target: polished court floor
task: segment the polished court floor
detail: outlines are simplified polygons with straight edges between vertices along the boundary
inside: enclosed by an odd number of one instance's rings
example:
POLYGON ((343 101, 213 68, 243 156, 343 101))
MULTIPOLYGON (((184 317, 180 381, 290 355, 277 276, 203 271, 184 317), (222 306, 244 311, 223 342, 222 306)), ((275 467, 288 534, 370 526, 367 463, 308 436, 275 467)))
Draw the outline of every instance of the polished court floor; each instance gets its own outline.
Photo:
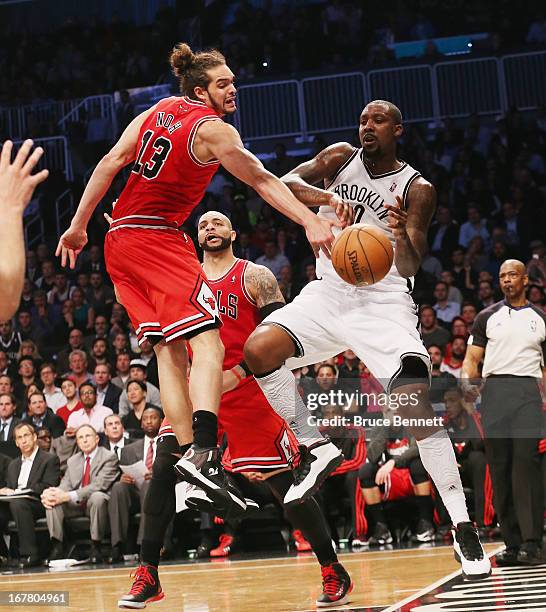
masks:
MULTIPOLYGON (((196 612, 300 612, 316 609, 314 603, 321 590, 320 570, 312 554, 262 559, 232 559, 164 565, 160 574, 166 600, 149 606, 153 610, 196 612)), ((451 574, 457 574, 459 568, 450 545, 431 548, 375 551, 340 554, 340 560, 352 575, 355 585, 350 604, 339 608, 343 610, 373 611, 413 609, 397 607, 397 603, 451 574)), ((106 611, 117 609, 117 597, 128 590, 131 584, 129 576, 132 568, 128 563, 126 567, 114 567, 106 569, 73 569, 62 571, 44 571, 31 574, 1 573, 0 578, 0 591, 69 591, 69 606, 24 606, 23 609, 36 610, 106 611)), ((499 544, 490 544, 486 547, 489 553, 499 548, 499 544)), ((12 609, 16 606, 0 606, 2 610, 12 609)), ((510 609, 504 607, 487 609, 510 609)))

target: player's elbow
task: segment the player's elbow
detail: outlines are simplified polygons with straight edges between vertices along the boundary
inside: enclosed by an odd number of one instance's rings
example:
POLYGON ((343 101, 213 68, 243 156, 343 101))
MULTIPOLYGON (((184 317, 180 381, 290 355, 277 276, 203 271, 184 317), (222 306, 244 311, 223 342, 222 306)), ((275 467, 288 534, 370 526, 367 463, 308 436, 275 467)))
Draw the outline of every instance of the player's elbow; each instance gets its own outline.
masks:
POLYGON ((132 155, 118 147, 114 146, 99 162, 99 166, 106 171, 116 173, 128 164, 132 160, 132 155))

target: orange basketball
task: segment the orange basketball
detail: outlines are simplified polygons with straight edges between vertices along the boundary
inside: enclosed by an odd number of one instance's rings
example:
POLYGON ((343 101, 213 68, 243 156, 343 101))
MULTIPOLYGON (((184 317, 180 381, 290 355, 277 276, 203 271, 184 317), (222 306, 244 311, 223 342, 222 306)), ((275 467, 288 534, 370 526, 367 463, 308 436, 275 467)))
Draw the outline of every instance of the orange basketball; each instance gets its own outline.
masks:
POLYGON ((344 229, 337 237, 334 242, 331 253, 333 266, 339 276, 345 281, 358 287, 371 285, 378 282, 384 278, 390 269, 393 261, 393 249, 388 237, 376 227, 365 224, 354 224, 344 229))

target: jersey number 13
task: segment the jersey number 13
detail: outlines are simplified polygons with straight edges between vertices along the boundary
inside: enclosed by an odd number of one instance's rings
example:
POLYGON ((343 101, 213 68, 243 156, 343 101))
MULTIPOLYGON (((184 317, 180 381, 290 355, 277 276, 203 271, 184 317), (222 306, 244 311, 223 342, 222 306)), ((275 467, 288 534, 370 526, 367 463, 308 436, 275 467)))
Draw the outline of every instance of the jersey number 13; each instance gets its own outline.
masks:
POLYGON ((135 162, 131 171, 137 174, 141 174, 143 178, 150 180, 155 179, 159 174, 172 148, 172 144, 170 140, 163 136, 159 136, 152 141, 151 146, 155 151, 150 157, 149 161, 142 163, 142 159, 150 143, 150 140, 155 133, 151 130, 147 130, 142 137, 142 142, 135 162))

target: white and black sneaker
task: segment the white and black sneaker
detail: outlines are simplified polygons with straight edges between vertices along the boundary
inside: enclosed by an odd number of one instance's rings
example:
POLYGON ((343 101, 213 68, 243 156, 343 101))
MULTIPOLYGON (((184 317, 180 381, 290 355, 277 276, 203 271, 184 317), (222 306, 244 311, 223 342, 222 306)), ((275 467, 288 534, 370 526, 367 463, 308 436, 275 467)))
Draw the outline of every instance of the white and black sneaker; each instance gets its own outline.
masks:
POLYGON ((220 460, 219 447, 204 449, 192 445, 185 454, 174 466, 175 471, 185 480, 202 490, 207 496, 198 495, 200 508, 204 511, 225 518, 234 519, 245 513, 247 507, 243 496, 236 485, 227 477, 220 460), (212 505, 207 501, 211 499, 212 505))
POLYGON ((293 471, 294 482, 285 495, 284 500, 284 505, 288 506, 301 503, 316 493, 325 480, 343 461, 344 457, 338 448, 332 443, 326 439, 315 443, 308 447, 300 445, 298 454, 299 464, 293 471))
POLYGON ((412 541, 416 543, 426 543, 434 541, 435 531, 433 524, 429 521, 425 519, 419 519, 416 528, 415 532, 412 536, 412 541))
POLYGON ((383 546, 387 545, 392 544, 393 538, 391 533, 387 525, 381 522, 377 522, 373 532, 368 541, 369 546, 383 546))
POLYGON ((490 561, 483 548, 480 541, 478 531, 474 524, 470 522, 462 522, 453 528, 454 550, 455 559, 462 565, 462 575, 469 580, 481 580, 490 576, 492 571, 490 561))

